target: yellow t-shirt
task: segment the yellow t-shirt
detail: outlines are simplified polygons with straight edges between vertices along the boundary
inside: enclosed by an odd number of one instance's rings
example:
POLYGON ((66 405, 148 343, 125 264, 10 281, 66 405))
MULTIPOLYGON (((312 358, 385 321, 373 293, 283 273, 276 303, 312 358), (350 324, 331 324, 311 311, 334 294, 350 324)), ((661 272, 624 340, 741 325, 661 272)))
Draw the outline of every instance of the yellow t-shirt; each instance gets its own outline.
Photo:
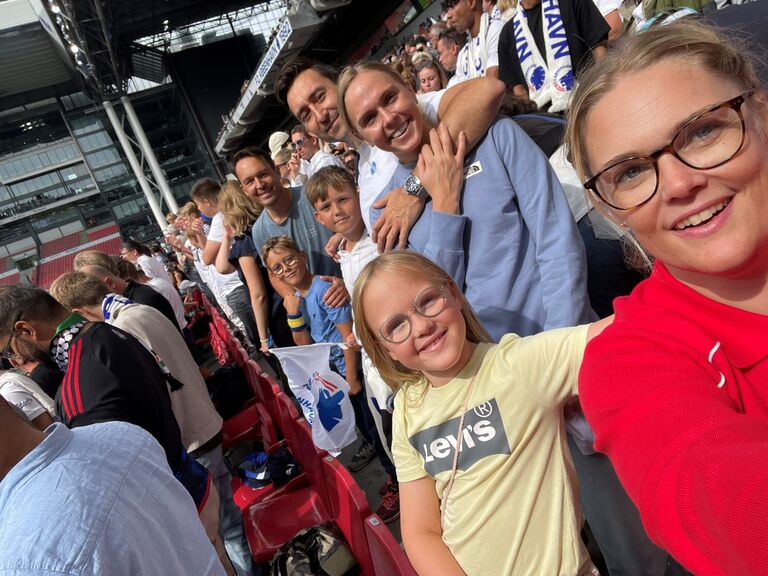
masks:
POLYGON ((540 576, 581 574, 592 565, 579 535, 582 524, 575 473, 567 445, 562 409, 566 400, 577 393, 577 378, 586 342, 587 326, 554 330, 524 338, 511 334, 504 336, 498 345, 479 344, 467 365, 452 381, 438 388, 416 386, 397 393, 393 421, 393 453, 399 482, 406 482, 429 476, 434 478, 438 498, 442 498, 452 468, 461 410, 473 375, 477 376, 464 421, 463 443, 454 484, 448 498, 443 527, 443 539, 466 574, 472 576, 531 575, 540 576))

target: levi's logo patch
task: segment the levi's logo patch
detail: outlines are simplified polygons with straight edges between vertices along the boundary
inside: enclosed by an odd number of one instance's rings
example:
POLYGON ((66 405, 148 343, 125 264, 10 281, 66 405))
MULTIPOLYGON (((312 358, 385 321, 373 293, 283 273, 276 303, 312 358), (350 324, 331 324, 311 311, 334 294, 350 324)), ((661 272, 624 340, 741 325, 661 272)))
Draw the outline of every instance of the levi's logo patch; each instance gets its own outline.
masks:
MULTIPOLYGON (((506 432, 495 398, 469 409, 465 415, 462 433, 462 446, 456 469, 467 470, 483 458, 491 455, 511 453, 506 432)), ((409 442, 423 456, 425 472, 434 477, 441 472, 451 471, 455 452, 458 445, 458 428, 461 418, 458 416, 447 421, 421 431, 408 438, 409 442)))
POLYGON ((483 170, 480 160, 474 162, 465 168, 463 174, 463 179, 466 180, 471 177, 481 173, 483 170))

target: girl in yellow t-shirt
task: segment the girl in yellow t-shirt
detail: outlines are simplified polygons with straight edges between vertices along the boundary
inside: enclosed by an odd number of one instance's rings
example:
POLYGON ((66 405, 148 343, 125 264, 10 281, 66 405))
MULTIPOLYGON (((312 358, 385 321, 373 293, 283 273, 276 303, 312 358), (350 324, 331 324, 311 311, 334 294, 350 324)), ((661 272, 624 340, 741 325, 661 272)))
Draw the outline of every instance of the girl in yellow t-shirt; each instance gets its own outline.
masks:
POLYGON ((561 575, 597 574, 580 539, 582 520, 576 489, 575 475, 565 437, 563 405, 577 394, 577 376, 586 342, 601 330, 605 321, 587 326, 554 330, 525 338, 509 333, 495 346, 451 277, 427 258, 412 252, 391 252, 370 262, 357 279, 353 301, 359 339, 386 382, 396 390, 392 447, 400 488, 402 536, 410 559, 419 574, 452 575, 556 574, 561 575))

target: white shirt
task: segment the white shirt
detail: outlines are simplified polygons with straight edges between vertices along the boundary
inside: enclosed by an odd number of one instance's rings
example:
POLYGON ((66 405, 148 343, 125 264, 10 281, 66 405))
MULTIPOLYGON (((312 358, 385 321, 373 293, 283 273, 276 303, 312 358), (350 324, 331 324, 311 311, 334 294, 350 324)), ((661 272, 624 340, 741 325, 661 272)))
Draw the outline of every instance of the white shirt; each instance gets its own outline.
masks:
POLYGON ((164 266, 156 259, 150 256, 140 255, 138 258, 136 263, 149 278, 159 278, 164 279, 170 283, 171 281, 170 277, 164 266))
POLYGON ((0 395, 8 402, 23 412, 30 422, 44 413, 48 413, 51 417, 55 417, 55 405, 53 400, 30 378, 20 373, 12 371, 0 372, 0 395))
POLYGON ((594 3, 601 13, 601 15, 605 16, 610 13, 619 9, 620 0, 594 0, 594 3))
POLYGON ((480 35, 474 38, 467 34, 467 41, 458 54, 455 74, 449 82, 449 87, 466 80, 485 76, 488 69, 499 66, 498 47, 500 33, 504 25, 501 20, 490 18, 485 40, 485 49, 487 53, 487 59, 484 65, 480 59, 483 48, 480 44, 480 35))
POLYGON ((327 166, 336 166, 344 168, 344 164, 338 156, 331 154, 320 149, 314 155, 309 162, 309 168, 308 177, 312 176, 320 169, 327 166))
POLYGON ((343 281, 351 299, 354 289, 354 285, 357 278, 365 266, 379 255, 378 251, 377 244, 373 242, 369 234, 365 233, 363 237, 356 243, 351 250, 346 251, 346 239, 341 245, 338 252, 343 281))
POLYGON ((216 242, 221 243, 224 236, 224 214, 220 211, 213 217, 210 226, 209 231, 207 235, 207 239, 216 242))
POLYGON ((176 320, 180 328, 183 329, 187 326, 187 322, 185 318, 183 301, 172 283, 161 278, 151 278, 148 284, 167 299, 173 309, 176 320))
MULTIPOLYGON (((360 156, 358 164, 358 185, 360 192, 359 197, 362 215, 367 231, 371 234, 370 208, 389 183, 399 163, 398 158, 392 153, 362 143, 358 148, 360 156)), ((447 90, 443 90, 417 95, 418 104, 421 111, 430 122, 436 125, 438 121, 438 112, 440 101, 447 90)))

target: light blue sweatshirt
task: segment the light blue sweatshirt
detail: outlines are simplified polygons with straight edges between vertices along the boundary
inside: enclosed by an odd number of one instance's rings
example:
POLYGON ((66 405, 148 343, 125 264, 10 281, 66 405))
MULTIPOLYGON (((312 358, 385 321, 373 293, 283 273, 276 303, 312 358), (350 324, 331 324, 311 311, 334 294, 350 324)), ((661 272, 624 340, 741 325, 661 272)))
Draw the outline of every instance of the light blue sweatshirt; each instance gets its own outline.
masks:
MULTIPOLYGON (((465 159, 465 176, 460 205, 460 214, 433 212, 430 200, 409 234, 409 248, 425 255, 445 269, 454 279, 495 341, 510 332, 528 336, 548 329, 581 324, 596 319, 589 304, 586 288, 586 262, 583 244, 560 184, 547 159, 520 127, 508 118, 499 118, 493 123, 484 137, 465 159)), ((402 185, 415 166, 400 164, 384 194, 402 185)), ((371 218, 374 223, 381 211, 371 210, 371 218)))

